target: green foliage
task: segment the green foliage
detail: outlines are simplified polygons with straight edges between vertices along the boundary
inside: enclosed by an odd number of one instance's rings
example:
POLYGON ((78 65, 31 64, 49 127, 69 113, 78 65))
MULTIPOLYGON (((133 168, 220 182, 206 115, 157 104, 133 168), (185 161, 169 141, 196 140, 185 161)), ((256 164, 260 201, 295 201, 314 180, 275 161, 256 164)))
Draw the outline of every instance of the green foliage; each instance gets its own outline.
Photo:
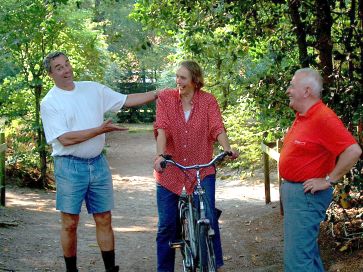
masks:
POLYGON ((50 155, 43 136, 39 110, 40 99, 45 95, 44 87, 49 89, 52 84, 46 76, 41 62, 47 53, 54 50, 62 50, 67 52, 75 62, 75 71, 82 79, 101 78, 104 66, 99 64, 103 58, 102 44, 98 39, 99 32, 92 31, 84 13, 79 13, 68 6, 63 6, 69 1, 55 1, 27 0, 21 1, 5 0, 0 3, 0 20, 4 23, 0 24, 0 48, 6 52, 0 65, 1 77, 0 114, 8 120, 10 142, 9 165, 15 166, 16 171, 27 171, 40 174, 35 180, 45 186, 46 167, 44 158, 50 155), (35 171, 31 169, 38 169, 41 171, 35 171), (6 67, 8 63, 13 64, 6 67), (67 18, 66 22, 63 18, 67 18))
MULTIPOLYGON (((239 97, 248 97, 254 101, 254 105, 259 109, 256 119, 260 120, 259 131, 269 131, 269 138, 280 138, 285 130, 291 123, 293 112, 286 107, 288 103, 284 93, 294 71, 300 67, 299 59, 300 49, 297 45, 297 37, 290 16, 289 1, 228 1, 206 0, 180 1, 162 0, 158 1, 138 0, 132 15, 149 28, 162 35, 174 37, 179 43, 180 51, 176 53, 176 59, 193 58, 202 64, 206 75, 207 89, 217 96, 223 109, 233 106, 238 107, 239 97)), ((361 88, 362 76, 358 69, 351 70, 356 79, 349 82, 349 60, 354 59, 350 64, 357 68, 359 44, 358 39, 362 33, 351 20, 352 1, 346 1, 344 5, 337 1, 330 2, 335 24, 332 30, 332 41, 335 48, 339 48, 340 55, 333 55, 335 59, 340 56, 341 65, 336 68, 336 75, 330 75, 337 80, 328 88, 332 91, 324 98, 342 117, 346 124, 352 123, 356 124, 362 117, 361 109, 362 101, 361 88), (344 49, 348 52, 344 56, 344 49)), ((306 29, 309 62, 315 67, 319 67, 319 56, 317 24, 320 14, 316 14, 323 3, 313 1, 300 2, 299 16, 306 29)), ((353 12, 357 19, 357 8, 353 12)), ((237 131, 242 134, 242 126, 237 131)), ((232 129, 227 125, 230 134, 232 129)))
POLYGON ((6 116, 6 118, 9 122, 15 119, 26 115, 28 111, 28 106, 31 102, 30 98, 31 96, 30 90, 26 89, 27 86, 23 77, 19 75, 20 76, 14 77, 6 77, 0 86, 0 116, 6 116))
POLYGON ((237 163, 234 163, 234 167, 250 168, 255 166, 260 160, 261 156, 260 145, 263 137, 263 133, 260 129, 261 125, 261 121, 259 119, 260 111, 251 97, 245 96, 247 97, 241 97, 236 106, 228 106, 224 113, 224 122, 233 148, 236 148, 240 153, 240 157, 237 163))
MULTIPOLYGON (((318 25, 322 2, 309 0, 300 2, 298 13, 304 33, 296 33, 291 17, 290 1, 216 0, 191 0, 187 1, 161 0, 94 1, 62 0, 45 1, 41 0, 2 0, 0 4, 0 49, 4 52, 0 57, 0 115, 5 116, 13 134, 9 134, 20 142, 12 144, 15 155, 11 155, 11 161, 28 165, 35 165, 37 153, 46 147, 41 138, 41 125, 39 117, 39 102, 53 84, 43 71, 42 60, 47 53, 54 50, 63 50, 70 56, 77 80, 97 80, 120 92, 132 93, 175 86, 175 67, 180 60, 191 58, 199 62, 205 73, 206 84, 205 89, 216 96, 221 106, 229 135, 235 147, 241 151, 242 156, 235 166, 247 167, 259 162, 260 155, 259 146, 263 132, 267 132, 267 140, 274 141, 282 136, 294 117, 293 111, 289 109, 285 91, 294 71, 300 67, 302 51, 297 38, 306 35, 307 56, 309 65, 319 68, 322 64, 322 51, 319 47, 318 25), (12 124, 21 125, 22 131, 12 130, 12 124), (29 145, 26 156, 27 141, 37 142, 35 146, 29 145)), ((333 24, 331 31, 333 70, 325 90, 323 100, 338 113, 352 131, 363 119, 362 72, 362 56, 361 47, 362 27, 357 7, 352 4, 357 1, 329 1, 333 24)), ((154 105, 125 111, 111 117, 121 121, 136 122, 153 120, 154 105)))
MULTIPOLYGON (((42 65, 42 61, 47 49, 52 47, 55 39, 59 32, 64 26, 61 22, 56 20, 56 15, 54 6, 59 1, 53 1, 53 4, 46 4, 42 1, 16 1, 6 0, 1 2, 0 7, 0 19, 3 23, 0 26, 0 33, 3 38, 0 41, 0 47, 7 52, 6 60, 11 61, 14 67, 13 72, 7 73, 3 79, 1 101, 4 106, 1 110, 1 114, 7 116, 10 135, 10 139, 16 139, 16 142, 11 142, 11 149, 8 163, 19 164, 26 169, 32 168, 45 169, 45 165, 39 162, 37 155, 46 156, 40 121, 39 110, 44 73, 42 65)), ((45 176, 44 170, 42 175, 45 176)))
POLYGON ((37 149, 36 142, 34 138, 34 134, 31 128, 29 128, 26 121, 21 119, 17 119, 12 121, 9 125, 5 132, 7 140, 7 145, 11 147, 10 151, 7 155, 7 163, 10 165, 21 165, 25 169, 38 169, 37 153, 37 149))
MULTIPOLYGON (((156 37, 153 31, 143 29, 142 25, 131 17, 129 15, 133 7, 134 1, 130 0, 126 1, 102 1, 101 5, 97 8, 102 15, 98 23, 98 28, 104 35, 107 45, 107 49, 111 54, 111 65, 106 69, 115 69, 115 65, 121 74, 125 76, 132 74, 133 78, 128 78, 129 82, 141 82, 146 78, 154 82, 158 79, 159 73, 165 63, 165 61, 169 54, 171 49, 169 41, 162 37, 156 37)), ((113 80, 120 80, 118 77, 113 80)))

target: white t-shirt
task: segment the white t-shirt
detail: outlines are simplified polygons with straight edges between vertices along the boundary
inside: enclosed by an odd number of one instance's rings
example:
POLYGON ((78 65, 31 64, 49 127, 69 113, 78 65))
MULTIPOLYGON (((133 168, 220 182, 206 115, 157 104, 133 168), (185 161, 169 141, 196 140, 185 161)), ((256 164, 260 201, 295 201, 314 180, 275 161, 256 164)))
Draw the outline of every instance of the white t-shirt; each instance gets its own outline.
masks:
POLYGON ((100 126, 104 120, 104 114, 109 111, 116 111, 120 110, 126 101, 127 95, 122 94, 114 91, 108 87, 96 82, 85 81, 75 82, 75 86, 74 90, 70 91, 63 90, 55 86, 51 89, 43 99, 40 107, 42 120, 47 143, 52 145, 52 156, 67 155, 71 155, 83 158, 92 158, 97 156, 102 152, 105 141, 105 134, 102 134, 81 143, 68 146, 64 146, 58 141, 58 137, 67 132, 83 130, 100 126))

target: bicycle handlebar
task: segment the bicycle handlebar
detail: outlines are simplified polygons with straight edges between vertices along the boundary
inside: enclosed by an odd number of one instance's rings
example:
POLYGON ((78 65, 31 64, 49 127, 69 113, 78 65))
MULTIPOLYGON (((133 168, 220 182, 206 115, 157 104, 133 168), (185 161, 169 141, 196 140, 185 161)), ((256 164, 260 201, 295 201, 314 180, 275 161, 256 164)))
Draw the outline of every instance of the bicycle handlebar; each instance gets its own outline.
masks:
POLYGON ((185 166, 178 163, 174 161, 170 155, 163 155, 161 156, 165 159, 160 163, 161 168, 166 168, 168 162, 178 167, 179 168, 184 170, 197 169, 205 168, 213 165, 222 160, 228 155, 228 156, 232 156, 232 152, 230 151, 224 151, 213 158, 209 163, 205 164, 198 164, 189 166, 185 166))

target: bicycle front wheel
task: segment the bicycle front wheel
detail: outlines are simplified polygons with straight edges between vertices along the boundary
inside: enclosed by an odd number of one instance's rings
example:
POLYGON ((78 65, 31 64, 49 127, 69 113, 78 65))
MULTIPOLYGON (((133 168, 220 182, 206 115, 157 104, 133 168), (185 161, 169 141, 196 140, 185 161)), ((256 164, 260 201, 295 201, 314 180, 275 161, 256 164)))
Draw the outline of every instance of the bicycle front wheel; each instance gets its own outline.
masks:
POLYGON ((212 243, 212 239, 208 234, 208 228, 209 226, 202 224, 200 224, 198 229, 199 247, 198 253, 199 259, 199 271, 202 272, 216 272, 216 262, 213 245, 212 243))
POLYGON ((194 224, 188 208, 184 207, 181 211, 182 234, 182 238, 184 242, 181 251, 183 259, 183 272, 194 272, 196 271, 195 262, 194 263, 195 256, 193 253, 193 245, 195 244, 194 239, 194 224))

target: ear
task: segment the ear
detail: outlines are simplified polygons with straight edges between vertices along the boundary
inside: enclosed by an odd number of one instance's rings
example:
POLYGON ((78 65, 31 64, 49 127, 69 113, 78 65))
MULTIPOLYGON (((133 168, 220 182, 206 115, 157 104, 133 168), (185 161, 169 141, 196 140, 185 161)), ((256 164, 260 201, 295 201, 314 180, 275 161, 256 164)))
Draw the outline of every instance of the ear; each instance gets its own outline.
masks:
POLYGON ((304 90, 304 97, 306 98, 312 96, 313 93, 311 87, 310 86, 306 86, 304 90))

